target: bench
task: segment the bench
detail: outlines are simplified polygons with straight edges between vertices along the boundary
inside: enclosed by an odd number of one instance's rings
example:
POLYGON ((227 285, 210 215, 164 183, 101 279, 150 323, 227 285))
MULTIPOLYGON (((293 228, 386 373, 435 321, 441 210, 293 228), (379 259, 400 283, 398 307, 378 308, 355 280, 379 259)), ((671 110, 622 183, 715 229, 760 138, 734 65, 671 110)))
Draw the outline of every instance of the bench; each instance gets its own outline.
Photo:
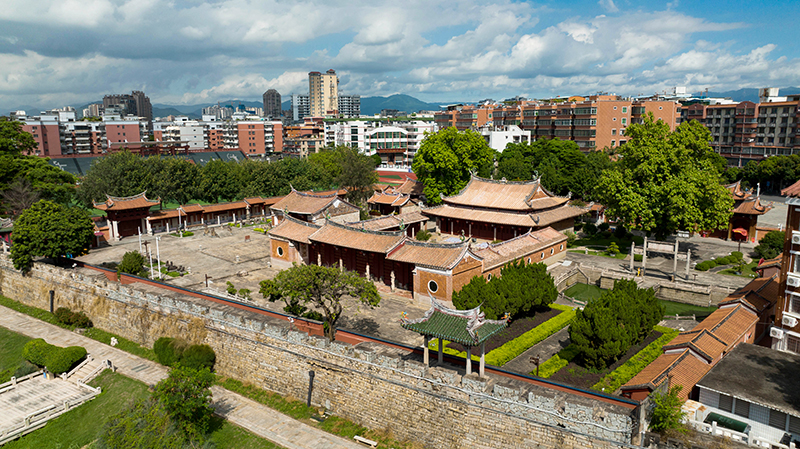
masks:
POLYGON ((356 441, 361 443, 372 447, 376 447, 378 444, 378 442, 371 440, 365 438, 357 435, 353 437, 356 441))

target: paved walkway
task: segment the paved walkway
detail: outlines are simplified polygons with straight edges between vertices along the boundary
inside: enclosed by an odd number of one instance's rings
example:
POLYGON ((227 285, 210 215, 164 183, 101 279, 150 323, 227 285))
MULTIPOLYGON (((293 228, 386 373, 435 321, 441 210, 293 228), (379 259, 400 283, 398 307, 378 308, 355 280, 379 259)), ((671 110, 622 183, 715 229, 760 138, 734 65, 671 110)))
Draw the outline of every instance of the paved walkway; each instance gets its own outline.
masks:
POLYGON ((90 393, 88 389, 77 386, 74 382, 61 380, 60 378, 47 380, 41 374, 18 383, 15 388, 7 392, 0 394, 0 410, 4 410, 0 417, 0 430, 19 426, 24 421, 26 416, 50 407, 63 405, 67 401, 75 401, 90 393))
POLYGON ((569 333, 569 328, 565 327, 544 340, 538 343, 504 365, 502 369, 522 374, 528 374, 535 371, 535 365, 530 361, 531 357, 538 355, 540 358, 540 363, 543 363, 567 346, 570 342, 569 333))
MULTIPOLYGON (((257 435, 289 449, 308 449, 312 448, 335 449, 363 449, 364 446, 327 433, 291 418, 261 404, 219 387, 212 387, 213 405, 219 415, 257 435)), ((81 345, 98 360, 110 359, 119 373, 137 380, 153 385, 167 376, 167 368, 156 363, 136 356, 51 324, 33 318, 4 307, 0 306, 0 326, 21 334, 36 338, 43 338, 49 343, 61 346, 81 345)))

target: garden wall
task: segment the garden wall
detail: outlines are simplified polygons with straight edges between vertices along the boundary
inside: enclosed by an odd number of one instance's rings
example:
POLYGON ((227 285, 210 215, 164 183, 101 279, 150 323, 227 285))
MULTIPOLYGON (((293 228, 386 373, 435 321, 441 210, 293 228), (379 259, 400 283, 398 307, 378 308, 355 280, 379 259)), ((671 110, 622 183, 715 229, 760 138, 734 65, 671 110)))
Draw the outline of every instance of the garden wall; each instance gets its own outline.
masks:
POLYGON ((426 447, 449 448, 453 447, 628 448, 632 437, 637 435, 637 410, 620 402, 589 394, 580 395, 563 388, 549 387, 494 375, 484 378, 438 367, 428 368, 418 361, 418 356, 405 349, 375 342, 364 342, 353 346, 308 335, 286 320, 142 284, 121 285, 110 276, 87 269, 65 269, 37 263, 27 277, 14 270, 6 256, 0 254, 0 294, 32 306, 47 309, 50 289, 55 291, 55 307, 65 306, 86 312, 98 327, 147 345, 162 336, 182 337, 192 342, 210 344, 217 354, 216 370, 219 374, 252 383, 286 396, 301 398, 306 397, 310 371, 315 371, 313 403, 327 408, 333 413, 374 429, 390 429, 395 438, 417 441, 426 447))

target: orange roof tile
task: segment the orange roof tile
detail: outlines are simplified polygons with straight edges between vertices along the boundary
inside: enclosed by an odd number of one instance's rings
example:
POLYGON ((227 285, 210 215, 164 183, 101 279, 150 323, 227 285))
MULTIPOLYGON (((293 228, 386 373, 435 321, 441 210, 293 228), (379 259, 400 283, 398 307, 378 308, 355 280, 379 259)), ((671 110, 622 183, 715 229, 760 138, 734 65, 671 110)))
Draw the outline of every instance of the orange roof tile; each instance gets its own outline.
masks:
POLYGON ((285 216, 278 225, 268 231, 268 236, 288 240, 310 244, 309 236, 319 230, 321 226, 305 222, 295 219, 290 216, 285 216))
POLYGON ((682 347, 689 348, 693 350, 706 358, 708 363, 715 363, 727 348, 726 344, 713 336, 708 330, 704 329, 703 330, 686 332, 680 334, 667 345, 663 347, 663 351, 682 347))
POLYGON ((463 207, 456 207, 446 204, 445 205, 423 209, 421 212, 427 215, 438 216, 480 222, 513 226, 518 226, 534 228, 547 226, 562 220, 579 216, 586 212, 585 209, 574 206, 564 206, 546 211, 529 214, 521 214, 509 212, 480 210, 463 207))
POLYGON ((679 353, 663 354, 650 364, 621 388, 625 390, 629 390, 646 388, 652 391, 663 382, 669 379, 670 386, 681 385, 682 389, 680 395, 683 400, 688 400, 688 396, 696 383, 713 367, 701 360, 687 349, 679 353))
POLYGON ((146 197, 146 191, 136 195, 125 197, 117 197, 106 195, 107 198, 105 202, 101 203, 93 203, 94 208, 105 211, 112 210, 126 210, 144 208, 149 208, 153 206, 161 204, 160 199, 155 200, 151 200, 146 197))
POLYGON ((781 195, 791 197, 791 198, 800 197, 800 181, 797 181, 797 182, 786 188, 781 190, 781 195))
POLYGON ((207 205, 203 207, 204 213, 225 212, 229 211, 233 211, 242 209, 246 209, 247 205, 244 201, 239 201, 235 202, 221 203, 207 205))
POLYGON ((405 236, 403 232, 370 231, 340 224, 330 221, 308 238, 313 242, 325 243, 336 246, 364 251, 383 253, 387 253, 394 248, 404 240, 405 236))
POLYGON ((205 207, 199 204, 188 204, 190 205, 185 205, 181 206, 181 208, 186 214, 190 213, 203 212, 205 207))
POLYGON ((282 211, 287 210, 291 213, 304 214, 317 214, 338 201, 341 201, 336 193, 323 195, 317 194, 303 193, 293 190, 290 193, 270 207, 273 210, 282 211))
POLYGON ((741 180, 731 184, 725 185, 725 187, 732 195, 735 200, 741 200, 746 198, 750 196, 749 192, 747 192, 741 188, 741 180))
POLYGON ((424 222, 428 220, 428 218, 417 211, 400 214, 385 216, 368 220, 348 223, 347 224, 356 228, 361 228, 369 230, 380 231, 395 228, 399 228, 401 221, 405 226, 413 223, 424 222))
POLYGON ((372 204, 383 204, 395 206, 403 206, 410 200, 410 196, 399 193, 376 192, 368 199, 367 203, 372 204))
POLYGON ((697 326, 692 330, 697 331, 705 329, 709 330, 713 335, 730 347, 745 335, 746 331, 752 327, 758 320, 758 316, 743 305, 737 305, 732 307, 720 308, 713 312, 697 326))
POLYGON ((510 262, 538 252, 544 248, 567 239, 565 235, 549 227, 536 231, 530 232, 509 240, 495 244, 488 244, 485 248, 479 249, 473 249, 473 253, 480 257, 484 260, 484 266, 483 270, 487 271, 510 262))
POLYGON ((567 202, 568 198, 555 197, 542 188, 538 180, 521 182, 489 180, 473 176, 466 185, 458 194, 442 199, 446 204, 524 212, 529 212, 540 209, 550 208, 567 202), (534 202, 538 199, 544 199, 545 201, 534 202))
POLYGON ((393 191, 408 195, 417 196, 422 195, 424 185, 420 182, 414 179, 406 177, 404 182, 398 186, 390 187, 393 191))
POLYGON ((407 240, 387 257, 388 260, 411 263, 417 265, 443 269, 452 269, 463 257, 469 251, 469 246, 468 242, 452 244, 432 244, 407 240))
POLYGON ((773 204, 771 203, 767 205, 762 205, 759 197, 752 199, 743 201, 736 205, 733 212, 736 213, 750 215, 762 215, 766 213, 773 208, 773 204))

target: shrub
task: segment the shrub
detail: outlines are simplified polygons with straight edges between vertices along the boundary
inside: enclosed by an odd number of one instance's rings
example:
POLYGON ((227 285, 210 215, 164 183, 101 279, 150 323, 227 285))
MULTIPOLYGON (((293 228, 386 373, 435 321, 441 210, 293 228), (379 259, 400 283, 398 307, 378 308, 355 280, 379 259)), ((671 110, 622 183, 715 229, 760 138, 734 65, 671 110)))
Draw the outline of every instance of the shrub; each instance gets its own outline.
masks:
POLYGON ((611 242, 608 247, 606 251, 609 255, 614 256, 620 252, 619 248, 616 242, 611 242))
MULTIPOLYGON (((575 345, 570 344, 555 355, 539 365, 539 377, 544 378, 548 378, 569 364, 579 353, 578 349, 575 345)), ((531 374, 535 374, 534 370, 531 374)))
POLYGON ((69 322, 71 318, 72 312, 69 308, 63 307, 58 307, 54 313, 59 322, 66 324, 70 324, 69 322))
POLYGON ((741 262, 743 259, 743 253, 742 253, 738 251, 734 251, 731 253, 731 257, 735 258, 736 262, 741 262))
POLYGON ((419 241, 427 241, 431 238, 432 234, 427 230, 426 229, 422 229, 416 233, 416 239, 419 241))
POLYGON ((597 226, 598 231, 603 232, 609 231, 610 227, 609 223, 605 222, 604 222, 597 226))
POLYGON ((38 338, 30 341, 24 345, 22 354, 25 359, 34 364, 40 366, 45 366, 47 362, 48 357, 55 347, 56 346, 51 345, 41 338, 38 338))
POLYGON ((36 372, 39 368, 37 366, 25 360, 21 364, 14 372, 13 376, 18 379, 29 374, 36 372))
POLYGON ((140 276, 145 271, 143 267, 146 262, 145 257, 137 251, 129 251, 124 254, 122 260, 117 268, 119 272, 140 276))
POLYGON ((643 255, 641 254, 635 254, 634 257, 634 261, 639 262, 643 261, 643 255))
POLYGON ((244 288, 238 290, 238 296, 239 296, 247 300, 251 300, 251 290, 249 289, 244 288))
POLYGON ((784 231, 770 231, 765 236, 760 239, 759 244, 754 249, 759 256, 765 259, 772 259, 782 252, 784 243, 785 235, 784 231))
POLYGON ((565 234, 567 238, 567 246, 569 247, 573 247, 577 238, 577 237, 574 232, 568 231, 565 234))
POLYGON ((213 350, 209 345, 192 345, 184 350, 180 360, 180 365, 198 370, 204 368, 208 368, 209 370, 213 370, 216 358, 215 352, 213 350))
POLYGON ((579 231, 583 228, 584 224, 579 222, 578 222, 576 223, 575 223, 573 228, 574 232, 578 232, 579 231))
POLYGON ((704 261, 699 263, 695 266, 695 270, 700 271, 708 271, 708 270, 717 266, 716 262, 712 260, 708 261, 704 261))
POLYGON ((662 333, 660 337, 638 352, 622 365, 607 375, 594 385, 592 389, 605 391, 607 393, 613 393, 620 387, 626 383, 662 354, 662 347, 667 344, 678 335, 678 331, 673 329, 659 326, 655 326, 655 330, 662 333))
POLYGON ((231 295, 235 295, 237 294, 237 290, 232 282, 228 281, 226 283, 226 289, 227 293, 231 295))
POLYGON ((52 351, 47 360, 46 367, 48 371, 57 374, 63 373, 68 371, 80 361, 86 357, 87 352, 85 348, 78 346, 69 346, 71 347, 63 348, 55 347, 56 349, 52 351))
MULTIPOLYGON (((495 349, 486 354, 485 362, 492 365, 500 367, 529 349, 534 345, 538 343, 567 326, 574 318, 576 314, 576 310, 567 306, 563 306, 552 304, 551 308, 562 310, 563 311, 559 314, 527 332, 495 349)), ((475 357, 479 360, 479 356, 475 357)))
POLYGON ((617 225, 613 232, 613 235, 618 238, 621 239, 625 238, 627 234, 627 231, 624 226, 621 225, 617 225))
POLYGON ((54 314, 60 323, 70 326, 75 326, 81 328, 90 328, 93 324, 86 314, 82 312, 72 312, 69 308, 63 307, 59 307, 54 314))
POLYGON ((597 226, 592 223, 586 223, 583 227, 583 231, 590 237, 595 235, 596 234, 598 229, 597 226))
POLYGON ((166 366, 173 366, 180 361, 183 353, 186 348, 187 344, 182 340, 169 337, 162 337, 155 341, 153 349, 156 355, 158 362, 166 366))

